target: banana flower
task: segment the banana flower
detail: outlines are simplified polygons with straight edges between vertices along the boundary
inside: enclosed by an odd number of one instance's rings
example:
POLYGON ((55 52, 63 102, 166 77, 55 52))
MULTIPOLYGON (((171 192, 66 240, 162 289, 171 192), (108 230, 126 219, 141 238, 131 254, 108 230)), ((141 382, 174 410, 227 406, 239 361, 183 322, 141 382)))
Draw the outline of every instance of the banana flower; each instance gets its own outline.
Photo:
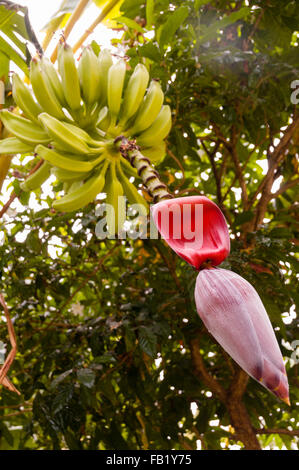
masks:
POLYGON ((258 294, 252 285, 236 273, 220 268, 215 268, 228 256, 230 249, 229 233, 224 216, 218 206, 204 196, 195 196, 163 200, 152 207, 152 215, 157 228, 166 242, 176 253, 199 271, 196 282, 195 293, 195 301, 198 314, 209 332, 242 369, 280 399, 289 404, 289 393, 287 376, 283 360, 274 331, 267 313, 258 294))

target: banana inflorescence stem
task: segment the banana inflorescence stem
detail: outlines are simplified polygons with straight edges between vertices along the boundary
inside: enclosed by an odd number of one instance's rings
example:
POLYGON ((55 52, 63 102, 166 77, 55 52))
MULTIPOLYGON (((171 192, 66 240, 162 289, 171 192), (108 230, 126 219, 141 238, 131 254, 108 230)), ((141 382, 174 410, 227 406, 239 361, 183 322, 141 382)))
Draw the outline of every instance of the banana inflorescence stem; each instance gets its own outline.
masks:
POLYGON ((135 140, 128 140, 125 136, 120 136, 115 139, 114 143, 118 148, 121 154, 137 171, 142 180, 145 187, 155 203, 165 199, 169 199, 174 197, 168 190, 167 186, 161 181, 158 173, 152 166, 150 160, 143 155, 140 151, 140 149, 135 140))

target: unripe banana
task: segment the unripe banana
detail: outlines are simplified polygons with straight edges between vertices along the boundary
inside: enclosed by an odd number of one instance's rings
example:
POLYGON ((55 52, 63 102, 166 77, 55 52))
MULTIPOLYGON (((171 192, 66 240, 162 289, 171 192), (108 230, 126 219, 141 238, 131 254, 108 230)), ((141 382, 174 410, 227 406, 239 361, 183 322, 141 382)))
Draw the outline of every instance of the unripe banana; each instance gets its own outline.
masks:
POLYGON ((0 111, 0 117, 5 127, 10 133, 15 135, 18 139, 25 143, 29 145, 35 146, 40 143, 49 143, 50 139, 48 135, 41 127, 29 120, 15 114, 11 112, 6 109, 0 111))
POLYGON ((71 130, 65 123, 58 120, 52 116, 46 113, 39 114, 39 119, 55 143, 57 142, 60 148, 64 149, 64 151, 77 154, 87 154, 91 153, 91 152, 87 144, 82 138, 81 133, 76 133, 73 129, 71 130))
POLYGON ((152 147, 143 148, 141 149, 141 153, 146 157, 153 163, 158 163, 162 160, 166 153, 166 145, 165 140, 161 142, 156 144, 152 147))
POLYGON ((132 184, 122 170, 120 160, 118 160, 117 165, 117 172, 125 194, 130 204, 139 204, 145 207, 147 213, 148 209, 148 205, 146 201, 139 193, 137 189, 134 184, 132 184))
POLYGON ((0 154, 14 155, 15 154, 21 154, 33 152, 34 150, 35 145, 30 145, 25 143, 21 141, 16 137, 8 137, 8 138, 1 140, 0 141, 0 154))
POLYGON ((70 182, 70 183, 75 181, 82 180, 87 177, 86 176, 86 172, 82 173, 80 173, 63 169, 56 167, 52 167, 51 170, 51 174, 52 174, 59 180, 63 182, 70 182))
POLYGON ((71 187, 72 183, 73 182, 64 182, 63 185, 63 189, 64 193, 67 193, 68 192, 70 187, 71 187))
POLYGON ((71 110, 76 111, 81 107, 81 98, 79 77, 72 48, 66 44, 60 44, 58 52, 58 69, 61 77, 64 94, 67 103, 71 110))
POLYGON ((82 187, 83 186, 83 182, 82 180, 79 180, 72 182, 69 186, 67 190, 68 191, 64 191, 69 194, 73 193, 76 190, 82 187))
POLYGON ((111 120, 110 114, 107 106, 104 106, 99 113, 97 122, 96 124, 97 128, 104 132, 106 132, 110 126, 111 120))
POLYGON ((37 116, 42 112, 42 108, 39 105, 34 99, 30 90, 29 89, 17 74, 14 74, 12 78, 12 91, 13 97, 18 107, 22 110, 26 117, 33 121, 38 122, 37 116))
POLYGON ((47 162, 43 162, 37 171, 36 171, 30 175, 28 177, 25 181, 20 184, 21 189, 26 192, 34 190, 38 188, 49 178, 50 174, 51 165, 47 162))
POLYGON ((100 86, 100 64, 98 58, 90 47, 86 47, 83 51, 79 63, 78 70, 83 99, 90 109, 99 99, 101 93, 100 86))
POLYGON ((120 119, 119 126, 125 125, 125 124, 137 111, 142 102, 144 95, 148 85, 149 78, 149 74, 146 67, 142 64, 138 64, 135 68, 133 73, 130 78, 124 94, 124 97, 121 109, 120 119))
POLYGON ((62 85, 58 74, 55 67, 51 61, 51 60, 44 56, 41 60, 41 65, 42 71, 43 69, 45 73, 45 77, 61 105, 61 106, 65 106, 66 102, 62 85))
POLYGON ((110 67, 108 74, 107 98, 109 111, 111 115, 111 126, 115 125, 120 109, 123 89, 126 70, 126 64, 122 59, 115 64, 110 67))
POLYGON ((100 80, 99 87, 100 96, 99 101, 101 107, 106 105, 107 103, 107 98, 108 76, 108 72, 110 68, 113 64, 113 62, 111 54, 108 49, 103 49, 100 53, 98 57, 99 65, 99 76, 100 80))
POLYGON ((85 181, 83 185, 71 193, 66 194, 65 196, 53 202, 53 209, 60 211, 67 212, 81 209, 82 208, 94 200, 97 195, 101 192, 104 187, 105 183, 105 175, 108 163, 106 163, 101 170, 95 171, 93 175, 85 181))
POLYGON ((121 164, 122 168, 126 175, 130 177, 139 178, 139 176, 136 169, 125 159, 123 158, 121 158, 121 164))
POLYGON ((125 221, 125 210, 126 212, 124 193, 122 185, 117 178, 116 171, 116 162, 112 161, 110 165, 109 172, 107 176, 107 183, 105 187, 105 192, 107 193, 106 200, 106 205, 108 205, 106 212, 106 219, 107 227, 109 235, 114 236, 119 230, 123 225, 125 221))
POLYGON ((168 105, 164 105, 161 110, 158 116, 151 126, 147 129, 141 134, 137 137, 137 141, 138 145, 148 147, 154 146, 156 142, 158 142, 166 138, 169 133, 171 129, 172 122, 171 117, 171 110, 168 105))
POLYGON ((79 160, 77 155, 70 155, 66 156, 59 153, 54 150, 49 148, 42 145, 38 145, 35 149, 35 151, 41 158, 55 166, 62 169, 69 170, 69 171, 82 173, 83 172, 90 172, 93 167, 91 163, 87 161, 79 160))
POLYGON ((150 127, 158 115, 160 111, 163 104, 164 99, 164 95, 160 84, 156 80, 152 80, 149 88, 143 102, 140 107, 132 127, 126 134, 135 135, 150 127))
POLYGON ((48 83, 45 72, 42 68, 40 62, 37 58, 33 58, 31 62, 30 69, 30 79, 33 91, 39 104, 40 104, 44 111, 59 119, 66 119, 65 115, 59 102, 48 83))
POLYGON ((94 139, 85 131, 79 127, 75 125, 65 122, 64 121, 64 126, 84 141, 90 146, 96 149, 101 149, 102 145, 102 142, 94 139))

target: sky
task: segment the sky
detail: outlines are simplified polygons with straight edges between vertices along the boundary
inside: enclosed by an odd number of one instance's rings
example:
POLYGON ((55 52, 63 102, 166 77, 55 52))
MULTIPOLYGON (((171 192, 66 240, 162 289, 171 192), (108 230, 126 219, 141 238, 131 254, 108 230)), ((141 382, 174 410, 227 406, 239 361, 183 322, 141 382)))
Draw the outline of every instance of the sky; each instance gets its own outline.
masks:
MULTIPOLYGON (((61 4, 61 0, 42 1, 40 0, 23 0, 19 3, 28 7, 30 22, 41 43, 44 36, 42 29, 52 16, 59 8, 61 4)), ((95 6, 93 2, 90 2, 89 6, 87 7, 80 20, 76 25, 69 38, 68 42, 72 45, 75 43, 75 38, 77 39, 91 24, 99 13, 99 8, 95 6)), ((95 30, 93 34, 89 36, 88 41, 89 43, 91 39, 95 39, 105 47, 110 46, 110 39, 115 34, 100 24, 95 30)), ((59 39, 59 32, 54 37, 54 41, 59 39)))

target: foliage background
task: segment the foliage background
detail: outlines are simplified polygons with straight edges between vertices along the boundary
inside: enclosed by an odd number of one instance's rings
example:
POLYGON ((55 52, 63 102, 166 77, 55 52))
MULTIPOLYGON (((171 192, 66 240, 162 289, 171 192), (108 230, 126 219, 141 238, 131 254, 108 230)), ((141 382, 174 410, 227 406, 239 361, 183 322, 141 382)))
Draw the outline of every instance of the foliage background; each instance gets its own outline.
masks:
MULTIPOLYGON (((294 310, 298 300, 298 167, 299 122, 298 107, 291 102, 291 81, 299 79, 298 46, 299 3, 295 1, 203 1, 125 0, 112 26, 119 28, 112 43, 120 54, 125 54, 132 69, 139 60, 148 65, 152 77, 159 78, 173 112, 174 125, 168 140, 167 156, 158 167, 161 178, 176 195, 204 194, 220 205, 229 224, 232 244, 231 254, 221 266, 237 272, 255 286, 265 304, 286 362, 290 386, 291 408, 283 404, 240 370, 206 332, 196 312, 193 295, 196 272, 177 256, 160 240, 98 240, 95 234, 95 205, 91 204, 83 212, 64 215, 48 210, 51 195, 40 190, 31 200, 19 191, 19 182, 30 169, 30 162, 13 159, 9 170, 7 191, 15 190, 21 204, 2 212, 0 257, 1 287, 13 319, 18 341, 18 353, 9 376, 22 394, 18 396, 2 388, 0 399, 0 449, 197 449, 271 448, 298 449, 298 365, 290 359, 293 341, 298 339, 298 319, 294 310), (41 203, 40 210, 34 209, 34 201, 41 203)), ((13 48, 20 58, 16 59, 6 44, 0 41, 1 75, 6 77, 7 92, 5 105, 11 104, 8 75, 12 60, 27 72, 26 43, 35 42, 24 29, 23 40, 13 48)), ((0 329, 1 338, 9 351, 6 326, 3 320, 0 329)), ((71 12, 78 2, 67 2, 71 12)))

